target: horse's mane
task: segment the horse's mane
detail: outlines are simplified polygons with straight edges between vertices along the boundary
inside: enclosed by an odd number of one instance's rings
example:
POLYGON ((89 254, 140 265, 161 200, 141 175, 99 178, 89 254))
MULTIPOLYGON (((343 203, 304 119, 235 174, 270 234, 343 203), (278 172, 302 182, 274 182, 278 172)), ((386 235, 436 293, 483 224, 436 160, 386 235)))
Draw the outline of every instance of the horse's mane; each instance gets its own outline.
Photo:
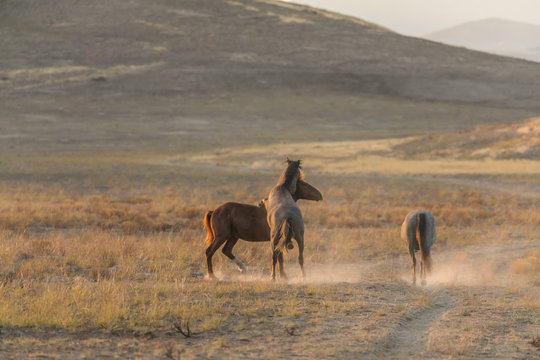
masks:
POLYGON ((301 167, 301 160, 292 161, 287 158, 288 165, 280 177, 278 181, 277 185, 283 186, 290 190, 292 185, 298 180, 302 180, 304 178, 304 174, 301 167), (297 177, 297 172, 299 173, 297 177))

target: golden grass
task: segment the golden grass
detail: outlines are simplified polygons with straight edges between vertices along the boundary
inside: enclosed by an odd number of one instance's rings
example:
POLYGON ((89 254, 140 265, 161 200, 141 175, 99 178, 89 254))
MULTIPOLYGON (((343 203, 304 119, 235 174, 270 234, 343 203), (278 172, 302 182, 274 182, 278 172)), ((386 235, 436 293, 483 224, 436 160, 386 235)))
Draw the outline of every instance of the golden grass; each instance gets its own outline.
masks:
MULTIPOLYGON (((285 266, 291 282, 269 282, 270 245, 239 242, 233 252, 249 266, 248 277, 239 276, 235 265, 218 251, 214 257, 214 268, 221 282, 205 282, 204 231, 202 219, 205 212, 228 200, 255 204, 267 194, 283 163, 260 155, 273 147, 255 147, 237 152, 225 148, 219 155, 199 154, 172 155, 115 153, 103 158, 95 154, 58 154, 51 156, 4 157, 2 167, 14 180, 0 185, 0 327, 9 331, 22 328, 37 332, 55 331, 142 334, 156 332, 158 338, 174 330, 173 324, 188 322, 201 341, 192 343, 182 356, 194 358, 216 354, 235 356, 232 349, 241 341, 241 347, 259 351, 291 341, 281 354, 291 354, 297 351, 329 357, 348 357, 342 348, 325 348, 317 340, 322 332, 332 342, 338 335, 344 343, 355 344, 358 354, 373 354, 395 328, 421 309, 436 306, 439 298, 400 279, 400 274, 409 274, 408 255, 399 233, 402 220, 411 209, 425 208, 434 214, 437 224, 437 241, 432 252, 435 262, 444 263, 441 252, 474 244, 506 242, 510 237, 533 239, 540 224, 537 197, 520 196, 511 186, 534 178, 535 174, 512 174, 509 167, 501 178, 494 169, 507 163, 495 161, 487 176, 420 176, 397 169, 397 159, 377 157, 391 149, 395 141, 346 142, 340 157, 338 144, 311 143, 305 158, 306 180, 320 189, 325 199, 318 203, 299 201, 306 224, 306 283, 299 282, 295 250, 285 255, 285 266), (243 343, 243 338, 275 338, 271 344, 257 341, 243 343), (359 159, 350 174, 343 174, 346 165, 359 159), (215 161, 223 162, 224 167, 200 166, 215 161), (389 168, 380 170, 379 161, 389 168)), ((461 356, 474 353, 478 339, 464 334, 442 343, 438 337, 428 346, 434 355, 461 356)), ((456 319, 476 318, 486 305, 464 295, 464 305, 454 311, 456 319)), ((538 313, 538 304, 529 293, 515 295, 520 317, 538 313)), ((510 271, 530 276, 532 270, 516 261, 510 271)), ((411 167, 413 172, 430 173, 432 162, 418 162, 419 169, 411 167)), ((178 348, 161 346, 159 354, 180 355, 178 348)), ((287 144, 283 151, 301 151, 287 144)), ((499 324, 507 324, 501 314, 499 324)))
POLYGON ((504 174, 521 175, 540 174, 540 167, 537 160, 505 160, 497 159, 463 160, 450 158, 442 159, 411 159, 394 157, 392 151, 393 147, 410 141, 414 138, 403 139, 366 140, 356 141, 286 143, 248 147, 230 148, 222 149, 218 154, 212 153, 184 156, 185 160, 194 163, 204 163, 216 165, 224 164, 241 168, 264 169, 281 168, 281 162, 274 154, 293 154, 297 157, 303 159, 312 171, 331 174, 361 174, 372 173, 396 175, 419 174, 450 175, 463 174, 506 175, 504 174))
POLYGON ((130 233, 141 231, 155 231, 176 230, 199 227, 201 214, 208 209, 194 198, 170 191, 161 192, 159 197, 150 197, 146 195, 139 195, 120 197, 97 194, 93 195, 71 197, 61 192, 53 192, 38 194, 28 193, 21 189, 21 191, 4 194, 3 199, 0 203, 0 224, 2 228, 22 231, 30 227, 53 228, 76 228, 97 227, 102 229, 115 230, 130 233))
POLYGON ((529 249, 522 258, 513 261, 509 266, 510 272, 517 274, 526 274, 531 275, 536 274, 540 274, 540 249, 529 249))
MULTIPOLYGON (((353 303, 342 303, 334 288, 323 285, 301 286, 267 282, 211 283, 201 281, 205 271, 202 218, 205 210, 220 203, 212 198, 234 197, 240 200, 247 198, 245 190, 236 190, 236 185, 223 185, 189 194, 187 189, 144 188, 141 192, 115 190, 102 193, 75 194, 61 190, 36 188, 2 188, 0 206, 0 290, 3 301, 0 310, 0 326, 8 327, 63 328, 72 330, 89 329, 168 329, 173 321, 189 318, 198 331, 208 331, 231 326, 246 326, 232 320, 235 316, 258 317, 269 313, 279 318, 295 319, 307 316, 316 323, 332 313, 339 314, 349 311, 353 303), (307 300, 313 297, 319 299, 316 306, 307 300)), ((410 209, 421 207, 430 209, 437 219, 438 235, 434 256, 441 250, 469 244, 502 240, 511 232, 525 233, 538 224, 533 200, 514 201, 511 196, 471 189, 450 189, 432 182, 404 180, 408 191, 394 185, 395 178, 348 179, 340 186, 334 183, 342 180, 319 178, 311 182, 323 189, 325 199, 322 203, 300 202, 306 223, 306 262, 308 269, 318 263, 354 263, 361 260, 384 259, 406 253, 398 233, 401 221, 410 209)), ((239 242, 234 252, 251 267, 267 273, 270 259, 268 245, 239 242)), ((218 275, 237 274, 231 262, 219 253, 213 258, 218 275)), ((379 318, 410 310, 401 303, 394 308, 378 309, 374 317, 379 318)), ((410 293, 413 306, 428 306, 431 300, 426 295, 410 293)), ((294 254, 287 254, 287 266, 293 273, 296 269, 294 254)), ((356 295, 359 289, 343 290, 356 295)))
POLYGON ((483 286, 459 289, 455 288, 454 294, 460 294, 462 300, 453 308, 446 312, 430 330, 426 348, 428 355, 436 357, 462 357, 473 358, 512 357, 516 351, 523 353, 524 357, 536 357, 535 350, 530 348, 527 342, 538 327, 538 323, 534 320, 538 317, 538 306, 534 309, 524 305, 518 294, 514 294, 510 289, 498 289, 498 292, 483 286))
MULTIPOLYGON (((0 237, 0 246, 2 250, 0 295, 3 300, 0 306, 0 327, 31 327, 39 329, 58 328, 73 331, 98 329, 146 331, 151 330, 171 331, 174 322, 189 320, 194 331, 204 332, 240 326, 238 319, 274 317, 279 318, 308 318, 315 322, 355 309, 360 301, 369 309, 371 300, 359 296, 363 290, 353 286, 338 289, 331 285, 292 285, 281 282, 262 281, 246 282, 216 282, 202 281, 204 266, 201 232, 187 230, 178 234, 123 235, 96 230, 70 231, 61 230, 38 234, 3 232, 0 237)), ((403 306, 394 311, 389 303, 386 312, 399 314, 408 309, 403 306)))

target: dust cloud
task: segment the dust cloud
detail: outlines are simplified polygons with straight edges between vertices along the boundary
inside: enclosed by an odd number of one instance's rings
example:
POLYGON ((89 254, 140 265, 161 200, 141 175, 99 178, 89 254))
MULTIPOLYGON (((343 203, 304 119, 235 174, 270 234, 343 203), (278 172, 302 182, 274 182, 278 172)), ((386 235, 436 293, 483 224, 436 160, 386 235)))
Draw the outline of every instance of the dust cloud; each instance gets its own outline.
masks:
MULTIPOLYGON (((432 254, 434 262, 432 274, 427 278, 428 286, 446 285, 491 286, 519 287, 528 286, 531 282, 537 281, 534 269, 540 269, 538 262, 539 257, 531 256, 540 251, 540 244, 537 240, 517 243, 512 242, 493 245, 489 244, 472 246, 456 251, 446 251, 439 254, 432 254), (520 264, 526 261, 538 261, 531 264, 527 263, 532 271, 519 272, 514 270, 516 264, 520 264)), ((402 275, 402 279, 410 281, 410 272, 402 275)))
MULTIPOLYGON (((535 269, 540 269, 540 243, 532 241, 515 243, 487 244, 469 246, 463 249, 446 251, 437 253, 436 249, 432 252, 433 268, 431 275, 427 279, 427 287, 442 286, 495 286, 518 287, 527 286, 536 281, 535 269), (517 264, 524 269, 534 269, 526 271, 516 271, 517 264)), ((361 261, 357 263, 305 263, 306 278, 302 279, 299 265, 294 261, 285 261, 285 269, 287 276, 286 283, 293 284, 315 284, 358 283, 369 279, 380 278, 397 278, 411 284, 410 261, 409 256, 405 254, 399 257, 370 261, 361 261)), ((243 274, 236 271, 236 267, 231 264, 220 271, 215 272, 219 279, 223 281, 255 282, 270 281, 270 269, 265 267, 248 267, 247 272, 243 274)), ((417 284, 420 284, 419 273, 419 265, 417 265, 417 284)), ((279 276, 278 268, 277 281, 283 281, 279 276)), ((419 254, 417 260, 419 264, 419 254)))

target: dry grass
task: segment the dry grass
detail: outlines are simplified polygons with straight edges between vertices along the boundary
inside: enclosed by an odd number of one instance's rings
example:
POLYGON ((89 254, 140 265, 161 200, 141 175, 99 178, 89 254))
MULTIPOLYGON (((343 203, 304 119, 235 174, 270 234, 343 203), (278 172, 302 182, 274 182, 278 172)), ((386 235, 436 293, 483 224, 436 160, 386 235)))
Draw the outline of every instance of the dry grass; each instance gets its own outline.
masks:
POLYGON ((531 249, 526 252, 523 258, 518 259, 513 261, 509 266, 511 272, 517 274, 522 274, 531 275, 540 273, 540 249, 531 249))
POLYGON ((265 169, 281 168, 280 160, 276 158, 274 154, 295 154, 306 161, 312 169, 318 172, 333 174, 366 174, 373 173, 398 175, 415 174, 435 174, 439 175, 462 174, 474 174, 493 175, 518 174, 522 175, 539 174, 538 161, 512 158, 508 159, 461 159, 449 156, 437 158, 433 157, 418 159, 418 156, 402 155, 399 149, 406 146, 414 146, 418 154, 423 154, 424 149, 416 142, 423 143, 423 139, 417 140, 413 138, 347 141, 329 141, 285 143, 246 147, 229 147, 216 153, 190 154, 181 158, 191 163, 203 163, 215 165, 225 164, 240 168, 265 169))
POLYGON ((423 136, 396 145, 393 150, 405 158, 409 157, 426 159, 441 158, 489 158, 508 159, 517 158, 538 160, 540 155, 540 117, 529 119, 521 123, 485 126, 443 134, 423 136))
POLYGON ((518 301, 519 295, 507 289, 495 290, 482 286, 463 289, 453 289, 464 295, 461 304, 447 312, 441 318, 430 330, 426 350, 431 356, 470 357, 476 358, 481 357, 512 357, 516 350, 526 357, 533 357, 537 356, 527 343, 530 339, 530 335, 538 325, 534 323, 538 313, 529 310, 518 301))
MULTIPOLYGON (((209 207, 199 199, 224 196, 210 190, 186 197, 183 191, 145 189, 144 193, 120 192, 74 195, 58 190, 28 190, 3 188, 0 205, 0 256, 2 288, 1 326, 79 329, 144 329, 167 328, 166 319, 191 318, 199 332, 217 329, 239 312, 253 317, 269 311, 279 317, 294 318, 307 311, 313 320, 330 310, 339 313, 344 310, 324 288, 310 287, 304 291, 321 295, 326 305, 302 310, 302 304, 287 295, 278 309, 259 298, 258 293, 304 292, 303 288, 289 288, 283 284, 260 283, 254 284, 226 284, 210 287, 199 280, 205 275, 202 216, 209 207), (239 306, 231 304, 231 298, 241 301, 239 306), (209 298, 204 296, 209 291, 213 295, 209 298)), ((508 234, 517 228, 522 233, 539 221, 532 215, 533 201, 514 201, 505 195, 469 189, 449 189, 430 182, 403 180, 409 186, 406 192, 392 186, 393 178, 348 179, 344 188, 333 185, 334 179, 318 178, 311 182, 323 189, 326 200, 322 203, 301 202, 306 222, 307 264, 328 263, 354 263, 360 260, 384 259, 406 253, 398 235, 400 223, 409 209, 423 207, 433 212, 437 220, 439 234, 435 252, 454 247, 500 238, 501 228, 491 229, 494 224, 502 225, 508 234)), ((265 273, 268 267, 268 246, 240 242, 234 252, 252 267, 265 273)), ((218 255, 215 259, 217 272, 223 275, 236 273, 229 261, 218 255)), ((418 306, 429 305, 428 297, 418 295, 418 306)), ((228 196, 234 189, 221 186, 219 191, 228 196)), ((295 270, 293 255, 288 255, 289 268, 295 270)), ((242 191, 234 196, 240 198, 244 196, 242 191)))
MULTIPOLYGON (((357 173, 349 175, 321 174, 306 160, 306 180, 323 191, 324 202, 299 201, 306 223, 306 283, 299 282, 295 251, 286 255, 286 266, 291 282, 268 282, 270 246, 239 241, 233 252, 249 265, 249 276, 239 277, 235 266, 219 252, 214 258, 215 270, 222 282, 203 281, 205 275, 203 213, 227 200, 256 204, 268 191, 276 171, 187 165, 176 158, 156 155, 136 156, 119 154, 102 159, 94 155, 77 157, 64 153, 49 159, 37 156, 20 163, 9 157, 2 161, 6 174, 25 181, 2 182, 0 190, 0 327, 6 335, 3 345, 5 349, 45 349, 52 344, 64 350, 72 345, 72 337, 91 332, 85 341, 89 344, 116 333, 139 338, 153 333, 150 347, 158 356, 209 357, 226 354, 234 357, 231 342, 245 350, 246 357, 253 352, 264 353, 268 346, 277 346, 285 357, 301 351, 314 356, 339 357, 348 356, 342 347, 329 348, 321 344, 337 340, 355 345, 356 354, 375 354, 394 329, 422 309, 438 307, 438 297, 401 280, 408 276, 408 259, 398 231, 405 214, 413 208, 426 208, 436 216, 438 236, 433 252, 436 264, 448 260, 439 254, 472 245, 505 243, 510 239, 533 239, 540 223, 537 198, 516 195, 509 186, 514 181, 506 175, 501 182, 497 176, 462 178, 357 173), (179 336, 173 325, 188 320, 193 334, 190 347, 166 347, 170 336, 179 336), (53 331, 58 338, 45 340, 43 334, 53 331), (252 338, 273 339, 271 343, 247 340, 252 338), (486 188, 483 183, 496 184, 486 188)), ((475 343, 480 340, 463 330, 458 341, 427 343, 432 355, 463 356, 478 352, 475 343)), ((454 310, 457 319, 471 319, 487 311, 483 301, 465 293, 463 306, 454 310)), ((532 292, 517 292, 515 310, 520 312, 516 325, 527 315, 537 316, 539 307, 532 292)), ((535 271, 535 251, 510 264, 510 272, 528 277, 535 271)), ((502 314, 497 323, 509 324, 502 314)), ((462 263, 471 262, 465 253, 462 263)), ((495 280, 493 271, 487 281, 495 280)), ((495 305, 500 311, 504 304, 495 305)))
POLYGON ((175 230, 199 227, 201 215, 206 209, 198 200, 170 191, 161 192, 158 198, 145 195, 126 196, 121 198, 100 194, 84 196, 70 197, 60 192, 56 193, 34 194, 25 192, 22 188, 19 192, 5 194, 4 199, 0 204, 0 224, 2 228, 20 231, 35 227, 60 229, 65 228, 82 228, 95 227, 106 230, 115 230, 127 233, 175 230))

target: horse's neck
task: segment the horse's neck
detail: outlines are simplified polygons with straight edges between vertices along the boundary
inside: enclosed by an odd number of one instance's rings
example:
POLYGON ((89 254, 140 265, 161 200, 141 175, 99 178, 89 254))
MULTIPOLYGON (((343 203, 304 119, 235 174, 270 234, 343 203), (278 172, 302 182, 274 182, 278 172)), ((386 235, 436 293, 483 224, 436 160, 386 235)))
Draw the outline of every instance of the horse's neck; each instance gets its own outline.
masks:
POLYGON ((296 170, 287 168, 282 174, 276 185, 277 186, 279 186, 287 188, 290 193, 294 193, 296 188, 296 184, 298 180, 296 173, 292 173, 296 170))
POLYGON ((289 190, 283 186, 279 185, 274 187, 271 192, 268 199, 268 208, 273 208, 282 206, 291 203, 295 203, 295 202, 289 190))

